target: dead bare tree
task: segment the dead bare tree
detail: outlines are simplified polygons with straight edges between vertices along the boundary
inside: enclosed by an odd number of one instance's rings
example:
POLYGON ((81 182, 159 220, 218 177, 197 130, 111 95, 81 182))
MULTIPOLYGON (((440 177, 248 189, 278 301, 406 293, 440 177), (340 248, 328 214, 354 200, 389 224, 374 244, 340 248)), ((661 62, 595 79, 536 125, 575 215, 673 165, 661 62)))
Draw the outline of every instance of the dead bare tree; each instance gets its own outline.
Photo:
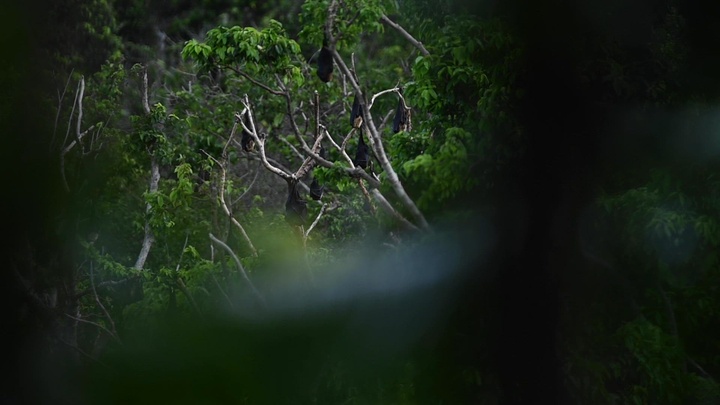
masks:
MULTIPOLYGON (((382 138, 375 124, 371 111, 371 107, 376 97, 391 91, 395 91, 399 93, 399 89, 391 89, 374 95, 368 104, 361 103, 363 122, 362 127, 373 151, 399 201, 411 215, 420 228, 426 230, 430 229, 429 225, 424 216, 405 190, 385 151, 382 138)), ((328 14, 325 26, 325 34, 328 44, 328 48, 332 54, 334 62, 338 65, 340 71, 347 79, 355 92, 355 96, 360 100, 364 100, 364 93, 356 76, 356 72, 350 69, 336 49, 336 40, 333 35, 333 27, 339 5, 338 0, 332 0, 328 8, 328 14)))

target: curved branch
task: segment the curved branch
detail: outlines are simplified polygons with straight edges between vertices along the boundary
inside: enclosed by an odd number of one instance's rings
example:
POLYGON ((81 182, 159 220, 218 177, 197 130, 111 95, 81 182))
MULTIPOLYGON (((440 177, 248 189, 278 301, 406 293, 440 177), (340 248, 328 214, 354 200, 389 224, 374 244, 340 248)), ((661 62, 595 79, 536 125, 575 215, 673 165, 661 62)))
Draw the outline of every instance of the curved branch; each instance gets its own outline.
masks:
MULTIPOLYGON (((325 135, 329 140, 333 146, 337 149, 349 164, 350 168, 355 168, 354 163, 347 153, 344 148, 346 141, 347 143, 347 137, 342 147, 336 143, 327 131, 326 129, 325 134, 325 135)), ((350 132, 354 131, 354 127, 352 131, 350 132)))
POLYGON ((358 183, 363 195, 367 201, 370 208, 370 210, 373 216, 377 218, 377 211, 374 205, 367 189, 364 184, 362 179, 358 179, 358 183))
POLYGON ((220 240, 215 237, 211 232, 209 235, 210 239, 228 252, 231 256, 235 262, 241 274, 244 279, 248 284, 256 297, 265 308, 266 303, 264 298, 256 288, 252 282, 249 278, 242 264, 237 256, 229 246, 220 240))
POLYGON ((235 116, 237 120, 242 126, 252 137, 258 148, 259 155, 264 166, 270 171, 287 181, 292 179, 292 175, 285 172, 271 164, 268 160, 265 151, 265 138, 260 138, 257 133, 256 129, 255 122, 248 98, 247 93, 244 97, 243 102, 245 108, 241 114, 236 113, 235 116), (248 128, 242 120, 242 114, 248 114, 251 128, 248 128))
POLYGON ((311 150, 311 157, 306 158, 294 175, 295 179, 299 179, 303 177, 317 164, 319 159, 326 160, 319 156, 320 149, 323 136, 318 136, 315 141, 311 150), (314 156, 317 156, 317 159, 314 159, 314 156))
POLYGON ((91 285, 95 300, 98 305, 101 309, 108 320, 112 329, 110 334, 118 343, 122 343, 117 333, 115 323, 110 314, 106 308, 102 303, 97 293, 97 292, 94 280, 94 270, 93 262, 90 262, 90 277, 91 285))
POLYGON ((402 27, 398 24, 389 19, 384 13, 381 17, 381 20, 389 25, 396 30, 412 44, 419 49, 423 56, 430 56, 430 54, 421 42, 417 40, 402 27))
POLYGON ((226 158, 227 154, 226 149, 230 142, 233 138, 237 127, 237 121, 231 131, 230 137, 223 150, 223 162, 218 162, 221 170, 219 197, 222 209, 231 221, 239 230, 252 252, 253 256, 257 257, 258 255, 257 251, 244 228, 236 219, 230 210, 225 200, 224 193, 225 195, 226 171, 225 167, 226 163, 226 158))
POLYGON ((309 236, 310 232, 313 230, 326 210, 327 206, 327 204, 322 204, 321 210, 320 211, 315 219, 308 229, 303 233, 303 239, 306 240, 309 236))
POLYGON ((372 96, 367 109, 371 109, 373 105, 376 98, 384 94, 391 92, 395 92, 399 94, 399 87, 395 87, 393 88, 384 90, 377 93, 372 96))
MULTIPOLYGON (((321 131, 320 116, 319 95, 316 90, 314 94, 315 102, 315 140, 312 149, 313 154, 317 154, 318 158, 321 148, 321 142, 324 135, 321 131)), ((310 157, 305 159, 305 160, 295 174, 295 178, 301 178, 314 167, 318 162, 314 159, 310 157)))
POLYGON ((239 202, 245 195, 247 195, 252 188, 256 181, 260 172, 260 170, 256 169, 255 172, 254 176, 251 182, 243 193, 233 201, 231 202, 231 206, 233 206, 239 202))
POLYGON ((306 159, 306 157, 301 154, 294 145, 287 140, 284 136, 278 136, 277 138, 283 143, 288 146, 295 155, 302 160, 306 159))
POLYGON ((381 208, 393 217, 408 230, 417 231, 420 229, 416 226, 410 222, 394 209, 390 203, 385 198, 377 189, 373 189, 371 192, 373 196, 378 202, 381 208))
POLYGON ((289 118, 292 129, 296 137, 300 140, 303 145, 305 145, 305 141, 297 124, 295 120, 292 108, 292 99, 290 93, 285 85, 280 78, 276 75, 276 80, 283 91, 282 94, 286 100, 287 114, 289 118))
POLYGON ((272 94, 277 95, 283 95, 284 93, 280 91, 273 89, 261 82, 251 76, 245 72, 228 65, 227 68, 240 75, 244 77, 250 81, 257 86, 267 91, 272 94))

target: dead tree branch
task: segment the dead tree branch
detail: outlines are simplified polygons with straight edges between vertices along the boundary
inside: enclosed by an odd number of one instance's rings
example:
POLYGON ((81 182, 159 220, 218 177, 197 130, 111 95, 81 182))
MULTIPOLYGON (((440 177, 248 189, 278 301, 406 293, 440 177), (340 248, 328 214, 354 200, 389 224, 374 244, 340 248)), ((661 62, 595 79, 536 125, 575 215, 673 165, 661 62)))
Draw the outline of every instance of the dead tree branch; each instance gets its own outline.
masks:
MULTIPOLYGON (((143 269, 151 248, 155 241, 155 237, 150 224, 150 216, 152 212, 152 205, 148 201, 146 204, 146 216, 144 228, 144 236, 140 252, 136 261, 133 267, 136 269, 143 269)), ((154 154, 151 154, 151 169, 148 193, 151 194, 157 193, 160 179, 159 163, 154 154)), ((147 68, 144 68, 142 75, 142 101, 144 110, 147 115, 151 114, 148 98, 148 85, 147 68)))
MULTIPOLYGON (((375 125, 370 111, 368 107, 365 103, 361 103, 361 107, 364 123, 363 128, 366 132, 367 137, 371 147, 375 153, 375 155, 386 175, 390 185, 400 201, 410 213, 421 229, 427 230, 431 229, 424 216, 410 197, 405 190, 397 174, 389 160, 385 151, 381 137, 375 125)), ((358 82, 351 71, 335 48, 331 46, 330 51, 341 72, 348 77, 357 97, 364 99, 363 92, 358 82)), ((330 5, 325 30, 326 34, 331 36, 327 39, 332 44, 335 39, 331 37, 332 31, 331 26, 334 20, 333 10, 337 9, 337 1, 333 0, 330 5)))
POLYGON ((304 242, 306 241, 309 236, 310 233, 318 223, 322 216, 326 210, 327 206, 327 204, 322 204, 322 206, 318 214, 313 222, 308 229, 304 231, 303 236, 304 242))
POLYGON ((210 239, 228 252, 231 256, 235 262, 244 280, 247 282, 253 293, 262 305, 265 307, 266 303, 264 298, 261 294, 256 288, 248 276, 242 264, 237 256, 231 248, 226 244, 222 241, 218 239, 211 233, 209 233, 210 239))
POLYGON ((239 230, 249 247, 253 255, 257 257, 258 255, 257 251, 252 242, 249 236, 242 225, 237 220, 232 213, 225 200, 226 167, 227 163, 227 148, 234 136, 237 126, 237 120, 232 128, 230 136, 223 149, 223 162, 217 162, 221 170, 219 196, 221 207, 230 220, 239 230))
POLYGON ((377 189, 373 189, 371 192, 373 196, 378 202, 380 206, 383 210, 389 214, 394 218, 408 230, 415 231, 419 230, 417 226, 416 226, 405 218, 399 213, 392 206, 382 194, 377 189))
POLYGON ((259 155, 264 166, 270 171, 287 181, 292 179, 292 175, 274 166, 268 161, 265 150, 265 143, 266 137, 261 137, 258 135, 252 110, 247 94, 245 94, 242 101, 244 106, 243 112, 235 114, 235 118, 242 126, 244 130, 248 132, 253 139, 257 146, 259 155), (250 129, 246 126, 242 119, 243 114, 248 114, 250 125, 250 129))
POLYGON ((109 323, 111 328, 112 329, 108 331, 107 329, 100 327, 110 334, 118 343, 123 344, 118 335, 115 324, 109 312, 106 308, 102 303, 97 293, 95 284, 94 279, 94 267, 92 262, 90 262, 90 276, 91 286, 94 296, 96 302, 103 312, 109 323))
POLYGON ((417 40, 402 27, 398 24, 389 19, 384 13, 381 17, 381 20, 396 30, 412 44, 419 49, 423 56, 430 56, 430 54, 421 42, 417 40))

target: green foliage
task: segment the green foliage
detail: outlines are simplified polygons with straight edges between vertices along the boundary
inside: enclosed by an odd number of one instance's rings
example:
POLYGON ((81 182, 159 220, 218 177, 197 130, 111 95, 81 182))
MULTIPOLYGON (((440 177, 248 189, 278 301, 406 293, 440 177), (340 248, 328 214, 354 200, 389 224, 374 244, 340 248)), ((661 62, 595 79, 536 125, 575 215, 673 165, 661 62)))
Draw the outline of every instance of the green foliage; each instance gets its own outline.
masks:
POLYGON ((428 151, 424 152, 413 159, 406 161, 402 167, 402 173, 412 180, 417 183, 426 182, 427 186, 423 193, 418 199, 418 205, 422 208, 429 210, 439 201, 447 201, 461 193, 470 191, 479 184, 480 179, 472 174, 473 157, 468 155, 468 147, 472 147, 472 135, 460 128, 446 128, 445 133, 446 140, 433 155, 428 151))
POLYGON ((670 404, 675 403, 685 403, 684 392, 686 392, 686 377, 681 371, 684 355, 676 339, 664 333, 660 328, 645 320, 639 320, 628 323, 617 331, 626 348, 631 354, 634 360, 631 367, 636 368, 639 379, 633 388, 630 403, 640 403, 657 402, 670 404))
POLYGON ((522 128, 511 118, 521 93, 516 88, 515 79, 520 73, 519 62, 522 48, 503 24, 495 20, 454 19, 452 24, 430 28, 433 40, 425 42, 431 56, 418 56, 412 66, 414 79, 405 86, 405 97, 413 108, 413 134, 395 134, 390 141, 390 152, 394 160, 400 162, 401 174, 411 187, 420 207, 431 215, 444 204, 465 199, 468 194, 480 188, 492 188, 500 175, 513 160, 522 156, 522 128))
MULTIPOLYGON (((380 19, 385 12, 387 1, 379 0, 360 0, 344 4, 339 7, 333 23, 333 34, 338 44, 338 48, 344 50, 354 49, 364 33, 382 32, 383 28, 380 19)), ((300 19, 303 28, 299 35, 306 42, 320 46, 323 42, 325 26, 328 16, 329 0, 310 0, 303 3, 300 19)))
POLYGON ((268 27, 262 30, 258 30, 252 27, 219 27, 208 31, 205 42, 200 42, 194 39, 187 41, 181 55, 186 59, 191 58, 197 62, 201 70, 209 71, 216 67, 237 67, 246 71, 250 74, 258 74, 262 72, 284 74, 293 79, 297 85, 302 85, 302 76, 299 68, 296 64, 300 53, 300 47, 294 40, 287 38, 281 23, 270 19, 268 27))
POLYGON ((88 75, 96 72, 107 59, 116 59, 120 56, 123 44, 121 39, 117 34, 117 22, 112 2, 105 0, 93 0, 89 1, 71 0, 60 3, 53 3, 47 4, 48 10, 40 15, 49 17, 50 21, 39 21, 37 25, 37 37, 41 38, 42 44, 41 49, 49 54, 48 66, 57 67, 52 74, 58 74, 58 84, 65 80, 70 72, 74 70, 88 75))
POLYGON ((684 18, 672 4, 668 4, 667 8, 659 12, 653 24, 651 33, 648 37, 647 48, 640 52, 629 48, 624 39, 612 34, 612 29, 602 35, 588 37, 582 36, 576 39, 576 45, 586 55, 582 68, 582 83, 592 89, 595 96, 606 102, 619 100, 661 105, 676 102, 681 91, 683 79, 680 73, 687 54, 682 44, 685 28, 684 18))

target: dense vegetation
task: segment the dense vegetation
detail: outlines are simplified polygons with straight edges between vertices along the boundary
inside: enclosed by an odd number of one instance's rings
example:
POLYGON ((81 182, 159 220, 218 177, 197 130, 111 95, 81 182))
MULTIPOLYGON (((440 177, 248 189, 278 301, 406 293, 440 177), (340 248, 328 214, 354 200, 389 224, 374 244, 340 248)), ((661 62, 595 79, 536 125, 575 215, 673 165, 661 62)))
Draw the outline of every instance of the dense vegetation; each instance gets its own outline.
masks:
POLYGON ((1 18, 2 160, 6 175, 6 329, 12 369, 0 398, 10 403, 471 404, 561 403, 580 404, 711 404, 720 402, 720 200, 717 73, 720 59, 714 52, 711 13, 701 7, 648 0, 629 6, 620 1, 590 2, 576 9, 540 4, 411 0, 203 1, 73 0, 7 5, 1 18))

